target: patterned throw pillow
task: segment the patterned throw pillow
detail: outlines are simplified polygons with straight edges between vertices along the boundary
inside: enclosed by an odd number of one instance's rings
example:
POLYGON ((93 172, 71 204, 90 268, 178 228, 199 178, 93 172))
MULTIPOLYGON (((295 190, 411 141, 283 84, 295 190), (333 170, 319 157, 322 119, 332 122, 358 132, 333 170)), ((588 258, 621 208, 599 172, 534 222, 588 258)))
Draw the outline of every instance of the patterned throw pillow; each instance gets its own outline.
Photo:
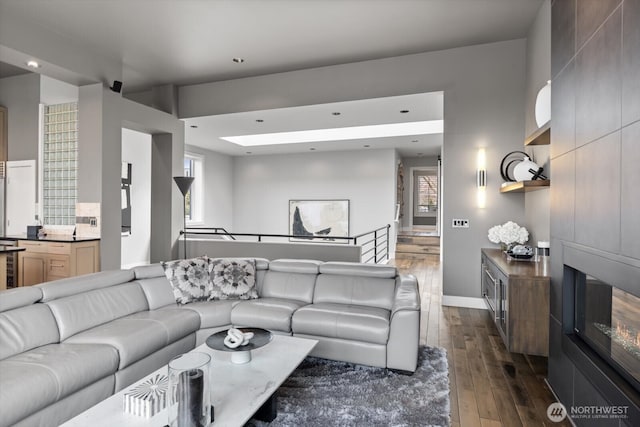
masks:
POLYGON ((211 269, 211 280, 213 285, 213 289, 211 295, 211 299, 221 300, 230 299, 242 299, 242 300, 258 298, 256 287, 256 263, 255 259, 234 258, 220 258, 218 259, 210 259, 211 269))
POLYGON ((161 263, 164 269, 165 273, 173 288, 173 292, 177 303, 182 304, 199 301, 206 301, 210 299, 212 289, 212 285, 210 275, 210 266, 208 257, 204 256, 191 259, 170 261, 161 263))

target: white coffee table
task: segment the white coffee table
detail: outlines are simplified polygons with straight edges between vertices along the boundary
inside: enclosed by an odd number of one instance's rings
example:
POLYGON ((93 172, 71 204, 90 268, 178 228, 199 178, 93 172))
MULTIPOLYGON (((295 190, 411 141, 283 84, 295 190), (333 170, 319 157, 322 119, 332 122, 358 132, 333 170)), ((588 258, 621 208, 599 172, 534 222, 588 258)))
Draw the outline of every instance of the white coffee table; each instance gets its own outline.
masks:
MULTIPOLYGON (((219 352, 211 349, 204 344, 193 350, 210 354, 212 358, 211 377, 212 403, 215 409, 215 419, 212 426, 242 426, 258 411, 264 406, 275 405, 275 401, 272 397, 279 387, 317 344, 316 340, 305 339, 287 336, 274 335, 273 340, 264 347, 253 350, 253 357, 250 363, 240 365, 231 363, 231 353, 219 352)), ((164 366, 141 380, 90 408, 62 425, 66 427, 110 427, 117 426, 138 427, 162 427, 168 424, 166 409, 149 419, 125 413, 123 409, 123 396, 126 391, 156 374, 167 374, 167 367, 164 366)))

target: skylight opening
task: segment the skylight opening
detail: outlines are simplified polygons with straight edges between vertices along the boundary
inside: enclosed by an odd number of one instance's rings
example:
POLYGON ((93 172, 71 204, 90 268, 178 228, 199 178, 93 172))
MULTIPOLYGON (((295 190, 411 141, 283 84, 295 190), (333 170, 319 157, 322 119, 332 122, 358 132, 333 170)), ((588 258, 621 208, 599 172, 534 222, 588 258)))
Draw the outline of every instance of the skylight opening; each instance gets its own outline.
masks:
POLYGON ((335 141, 402 136, 443 133, 443 120, 424 121, 348 127, 286 132, 233 136, 221 137, 221 139, 246 147, 254 146, 290 144, 326 141, 335 141))

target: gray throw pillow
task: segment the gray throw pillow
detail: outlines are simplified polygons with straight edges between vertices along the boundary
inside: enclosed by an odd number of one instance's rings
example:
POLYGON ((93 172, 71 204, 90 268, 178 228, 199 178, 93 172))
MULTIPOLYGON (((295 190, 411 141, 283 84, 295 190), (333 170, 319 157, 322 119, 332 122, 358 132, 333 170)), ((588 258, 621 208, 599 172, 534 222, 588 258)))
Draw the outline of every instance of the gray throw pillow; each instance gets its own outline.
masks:
POLYGON ((206 301, 210 299, 212 291, 212 285, 210 275, 209 257, 203 256, 185 260, 178 260, 160 263, 165 270, 165 275, 172 285, 173 293, 177 303, 181 304, 185 304, 198 301, 206 301))
POLYGON ((255 259, 234 258, 220 258, 216 259, 210 259, 211 269, 211 279, 213 286, 211 298, 216 300, 237 299, 245 300, 258 298, 256 287, 256 263, 255 259))

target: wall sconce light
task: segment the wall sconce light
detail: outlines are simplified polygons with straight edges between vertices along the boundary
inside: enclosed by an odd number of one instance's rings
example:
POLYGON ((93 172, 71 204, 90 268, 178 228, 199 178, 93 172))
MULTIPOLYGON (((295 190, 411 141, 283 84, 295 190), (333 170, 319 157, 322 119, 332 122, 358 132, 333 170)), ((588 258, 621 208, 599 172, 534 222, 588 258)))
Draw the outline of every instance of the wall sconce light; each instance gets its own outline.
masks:
POLYGON ((477 169, 476 174, 477 196, 477 208, 486 208, 486 154, 484 148, 479 148, 477 154, 477 169))

